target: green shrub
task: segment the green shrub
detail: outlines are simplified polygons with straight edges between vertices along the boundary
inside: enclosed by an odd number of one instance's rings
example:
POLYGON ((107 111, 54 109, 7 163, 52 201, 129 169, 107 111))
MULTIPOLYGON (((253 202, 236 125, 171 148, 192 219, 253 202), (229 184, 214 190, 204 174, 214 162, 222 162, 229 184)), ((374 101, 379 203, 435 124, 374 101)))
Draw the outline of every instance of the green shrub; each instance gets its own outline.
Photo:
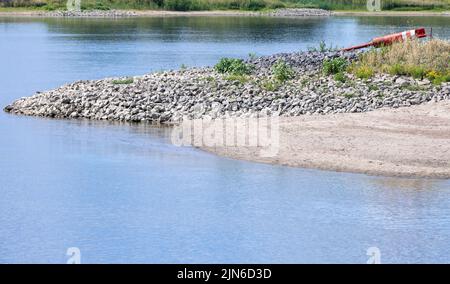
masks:
POLYGON ((302 87, 306 86, 309 82, 309 80, 305 78, 303 78, 300 83, 302 87))
POLYGON ((427 72, 428 71, 424 68, 425 67, 412 65, 408 66, 403 64, 397 63, 388 67, 388 73, 392 75, 407 75, 411 76, 415 78, 420 78, 420 79, 424 78, 427 72))
POLYGON ((279 83, 278 81, 270 80, 266 80, 262 82, 261 86, 264 90, 274 92, 272 91, 276 91, 279 87, 279 83))
POLYGON ((224 74, 226 73, 236 75, 247 75, 251 73, 251 69, 249 65, 248 65, 241 59, 226 58, 222 58, 214 67, 217 72, 224 74))
POLYGON ((423 79, 426 74, 426 70, 423 67, 419 66, 412 66, 408 68, 408 73, 414 78, 419 79, 423 79))
POLYGON ((370 78, 374 75, 374 71, 372 67, 365 65, 360 65, 353 68, 353 71, 356 76, 361 79, 366 79, 370 78))
POLYGON ((323 41, 322 40, 319 44, 319 51, 322 52, 323 52, 327 51, 327 47, 325 42, 323 41))
POLYGON ((164 0, 164 8, 170 10, 180 11, 184 11, 195 10, 194 3, 194 1, 190 0, 164 0))
POLYGON ((446 74, 442 74, 434 70, 427 72, 425 76, 426 76, 426 78, 430 80, 432 83, 437 85, 442 83, 445 82, 450 82, 450 72, 449 72, 446 74))
POLYGON ((89 10, 110 10, 111 7, 109 6, 112 4, 106 1, 97 0, 93 0, 87 1, 89 0, 84 0, 82 1, 81 2, 81 7, 80 7, 82 11, 89 10))
POLYGON ((340 73, 336 73, 334 76, 334 80, 336 80, 336 81, 344 83, 346 80, 346 78, 343 72, 338 72, 340 73))
POLYGON ((124 78, 126 79, 120 79, 114 80, 113 79, 112 84, 130 84, 134 82, 134 79, 132 78, 124 78))
POLYGON ((284 3, 280 1, 264 0, 217 0, 213 1, 209 0, 171 0, 157 1, 153 0, 154 2, 158 2, 158 6, 168 10, 182 11, 205 10, 212 10, 217 9, 222 10, 226 9, 241 10, 250 10, 254 11, 258 10, 271 9, 285 7, 284 3))
POLYGON ((53 4, 49 3, 50 4, 46 4, 44 7, 43 5, 43 9, 49 11, 53 11, 57 9, 53 4))
POLYGON ((211 76, 208 76, 204 78, 207 82, 214 82, 217 80, 215 78, 211 76))
POLYGON ((248 1, 244 1, 240 4, 240 8, 246 10, 260 10, 267 7, 267 3, 264 2, 266 1, 256 0, 246 0, 248 1))
POLYGON ((379 89, 380 88, 376 85, 369 85, 368 87, 369 91, 378 91, 379 89))
POLYGON ((389 74, 394 75, 407 75, 407 72, 405 66, 401 64, 397 63, 390 66, 389 66, 388 70, 389 74))
POLYGON ((333 46, 332 44, 328 46, 325 41, 321 40, 318 47, 308 47, 308 50, 314 52, 318 52, 316 51, 323 52, 338 50, 338 48, 333 46))
POLYGON ((348 99, 355 97, 356 96, 352 93, 344 93, 343 96, 348 99))
POLYGON ((442 76, 444 82, 450 82, 450 71, 449 73, 442 76))
POLYGON ((331 60, 327 59, 323 61, 323 65, 322 69, 325 75, 327 75, 336 74, 340 72, 344 72, 348 65, 348 61, 344 58, 340 57, 332 59, 331 60))
POLYGON ((428 72, 427 72, 426 76, 428 80, 429 79, 431 81, 435 80, 436 79, 440 76, 439 73, 433 70, 428 72))
POLYGON ((225 79, 230 81, 239 82, 240 84, 244 84, 250 80, 248 76, 244 75, 240 75, 232 74, 230 75, 228 75, 225 79))
POLYGON ((278 60, 272 67, 272 71, 274 76, 276 80, 280 82, 284 82, 293 78, 294 78, 295 74, 294 70, 284 61, 282 60, 278 60))

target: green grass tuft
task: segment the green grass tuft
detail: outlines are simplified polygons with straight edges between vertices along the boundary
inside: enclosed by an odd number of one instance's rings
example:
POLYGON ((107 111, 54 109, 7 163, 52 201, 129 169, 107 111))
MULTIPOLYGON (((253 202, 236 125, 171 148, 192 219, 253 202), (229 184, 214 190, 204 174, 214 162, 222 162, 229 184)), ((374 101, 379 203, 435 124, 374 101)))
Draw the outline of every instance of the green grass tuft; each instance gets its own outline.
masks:
POLYGON ((242 59, 224 58, 222 58, 214 67, 214 69, 218 72, 223 74, 240 75, 249 75, 251 72, 251 67, 245 63, 242 59))
POLYGON ((121 79, 117 79, 112 81, 112 84, 118 85, 123 84, 130 84, 134 82, 134 79, 130 77, 130 78, 121 79))
POLYGON ((289 80, 294 78, 295 74, 294 70, 284 61, 280 59, 272 66, 272 70, 274 77, 278 82, 283 83, 289 80))
POLYGON ((339 73, 345 71, 348 65, 348 61, 344 58, 340 57, 337 58, 329 59, 324 60, 322 69, 324 74, 327 75, 331 75, 339 73))

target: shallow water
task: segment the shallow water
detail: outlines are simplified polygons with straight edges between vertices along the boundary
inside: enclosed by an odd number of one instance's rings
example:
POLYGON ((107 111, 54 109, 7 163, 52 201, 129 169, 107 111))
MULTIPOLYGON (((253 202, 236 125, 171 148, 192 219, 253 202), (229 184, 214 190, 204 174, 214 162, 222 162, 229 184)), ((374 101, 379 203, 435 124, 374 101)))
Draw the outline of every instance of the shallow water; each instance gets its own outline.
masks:
MULTIPOLYGON (((70 247, 80 247, 83 263, 186 263, 260 262, 267 263, 328 262, 367 262, 366 250, 374 245, 380 249, 382 262, 450 262, 450 180, 387 178, 265 165, 221 158, 190 148, 170 145, 170 129, 138 125, 56 120, 8 115, 2 112, 0 118, 0 263, 67 262, 66 250, 70 247)), ((182 64, 193 66, 213 65, 222 56, 246 56, 250 51, 259 55, 307 49, 322 40, 341 46, 363 42, 375 36, 418 26, 432 26, 435 35, 450 39, 449 19, 436 17, 337 17, 326 19, 223 18, 184 18, 112 19, 34 19, 0 18, 0 105, 4 106, 13 100, 75 80, 141 74, 162 69, 178 68, 182 64)))

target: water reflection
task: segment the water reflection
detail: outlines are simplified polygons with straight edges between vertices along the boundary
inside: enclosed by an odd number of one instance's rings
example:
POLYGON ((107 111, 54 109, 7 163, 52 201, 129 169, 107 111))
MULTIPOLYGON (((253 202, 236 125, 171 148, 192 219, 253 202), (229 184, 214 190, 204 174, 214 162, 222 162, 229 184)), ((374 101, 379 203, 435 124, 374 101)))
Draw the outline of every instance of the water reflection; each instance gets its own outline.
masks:
MULTIPOLYGON (((153 262, 158 263, 217 262, 349 262, 366 263, 366 249, 372 245, 381 248, 383 262, 449 262, 448 245, 450 241, 450 180, 399 179, 272 166, 225 159, 190 148, 180 148, 167 143, 171 129, 129 124, 59 120, 13 116, 1 112, 0 135, 0 262, 51 262, 64 263, 67 247, 78 246, 82 250, 83 262, 153 262)), ((176 68, 182 64, 203 66, 213 64, 222 56, 246 57, 249 52, 260 54, 300 50, 315 45, 322 39, 340 45, 357 43, 390 30, 403 29, 411 24, 409 19, 342 17, 322 19, 206 18, 103 19, 28 19, 0 18, 0 104, 5 105, 15 99, 77 80, 140 74, 154 70, 176 68)), ((450 37, 447 21, 422 18, 414 19, 413 25, 433 25, 438 32, 450 37)))
POLYGON ((405 189, 418 191, 429 190, 433 190, 433 188, 437 187, 444 181, 437 179, 426 179, 404 178, 385 178, 383 179, 379 179, 373 180, 375 186, 378 186, 382 188, 387 188, 395 190, 405 190, 405 189))

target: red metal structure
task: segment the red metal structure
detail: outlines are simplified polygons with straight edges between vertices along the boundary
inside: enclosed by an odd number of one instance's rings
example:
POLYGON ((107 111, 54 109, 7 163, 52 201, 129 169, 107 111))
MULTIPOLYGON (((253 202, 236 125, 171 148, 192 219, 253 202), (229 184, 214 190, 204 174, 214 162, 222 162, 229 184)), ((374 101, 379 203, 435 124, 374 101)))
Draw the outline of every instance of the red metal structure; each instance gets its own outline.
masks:
POLYGON ((409 39, 418 38, 422 38, 427 36, 425 29, 426 28, 418 28, 420 29, 416 29, 402 32, 375 38, 371 41, 367 43, 343 49, 341 50, 344 51, 349 51, 353 50, 367 47, 372 46, 377 47, 390 45, 395 42, 401 42, 409 39))

